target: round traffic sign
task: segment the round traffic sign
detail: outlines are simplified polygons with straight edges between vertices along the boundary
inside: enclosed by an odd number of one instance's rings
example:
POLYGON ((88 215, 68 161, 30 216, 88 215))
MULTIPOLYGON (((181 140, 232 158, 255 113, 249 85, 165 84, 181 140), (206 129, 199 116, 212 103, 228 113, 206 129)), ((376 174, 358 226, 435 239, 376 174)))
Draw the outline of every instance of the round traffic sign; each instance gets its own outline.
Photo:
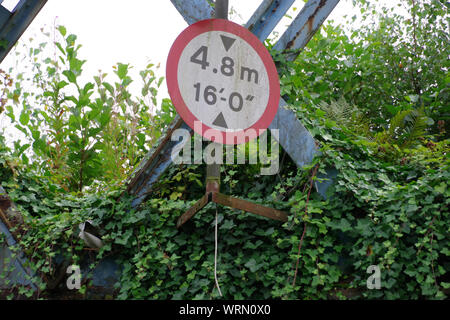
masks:
POLYGON ((280 87, 277 71, 271 56, 260 40, 245 28, 228 20, 216 19, 209 19, 200 21, 187 27, 176 39, 170 50, 167 62, 166 77, 169 94, 177 111, 184 121, 196 132, 213 141, 229 144, 240 144, 256 138, 270 125, 278 109, 280 93, 280 87))

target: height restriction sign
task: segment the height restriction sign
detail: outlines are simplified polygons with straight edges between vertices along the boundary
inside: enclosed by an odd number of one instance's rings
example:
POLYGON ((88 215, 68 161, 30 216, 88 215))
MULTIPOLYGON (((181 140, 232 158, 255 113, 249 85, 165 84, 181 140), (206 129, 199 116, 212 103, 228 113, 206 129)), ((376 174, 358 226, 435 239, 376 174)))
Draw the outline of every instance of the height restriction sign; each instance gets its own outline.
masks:
POLYGON ((252 140, 262 133, 270 124, 277 113, 280 94, 280 87, 277 71, 270 54, 258 38, 245 28, 227 20, 217 19, 201 20, 187 28, 176 39, 170 50, 167 62, 166 76, 169 94, 179 115, 194 131, 215 142, 230 144, 239 144, 252 140))

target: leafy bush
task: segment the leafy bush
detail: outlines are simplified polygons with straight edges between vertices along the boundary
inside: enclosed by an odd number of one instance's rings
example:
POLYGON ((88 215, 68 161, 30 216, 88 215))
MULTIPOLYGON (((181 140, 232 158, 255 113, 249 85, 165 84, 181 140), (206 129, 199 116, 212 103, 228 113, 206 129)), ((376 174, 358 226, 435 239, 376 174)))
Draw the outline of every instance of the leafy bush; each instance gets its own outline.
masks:
POLYGON ((112 84, 107 81, 107 74, 100 71, 93 82, 81 83, 82 68, 85 61, 78 58, 78 52, 81 46, 76 43, 77 36, 67 33, 65 26, 58 26, 60 37, 54 42, 53 55, 45 50, 47 43, 40 43, 37 48, 30 47, 31 65, 34 76, 30 79, 25 78, 24 72, 19 73, 14 80, 14 90, 6 86, 2 93, 13 103, 6 106, 6 114, 15 126, 25 135, 28 143, 22 144, 16 141, 16 154, 27 165, 32 165, 40 173, 50 177, 67 191, 83 191, 84 187, 107 181, 121 182, 130 174, 133 167, 139 162, 174 116, 174 110, 169 99, 164 99, 162 103, 162 111, 158 111, 159 116, 155 116, 157 88, 161 85, 163 78, 157 78, 152 63, 140 72, 142 83, 141 95, 137 98, 133 98, 128 88, 133 81, 128 74, 130 65, 119 63, 112 68, 119 81, 112 84), (18 120, 14 108, 21 107, 18 120), (36 89, 26 91, 30 86, 36 89), (32 152, 26 152, 30 147, 32 152))

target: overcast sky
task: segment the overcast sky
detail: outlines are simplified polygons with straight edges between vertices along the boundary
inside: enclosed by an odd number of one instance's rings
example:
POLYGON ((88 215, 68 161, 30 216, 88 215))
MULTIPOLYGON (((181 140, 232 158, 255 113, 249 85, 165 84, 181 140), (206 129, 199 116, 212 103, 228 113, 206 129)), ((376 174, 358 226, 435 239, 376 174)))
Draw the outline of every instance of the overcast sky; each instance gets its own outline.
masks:
MULTIPOLYGON (((22 41, 33 37, 36 44, 49 40, 39 31, 43 26, 47 26, 47 30, 51 32, 53 25, 64 25, 69 33, 75 33, 82 47, 79 52, 79 58, 87 61, 83 67, 83 81, 93 81, 93 76, 98 74, 98 70, 112 74, 112 66, 118 62, 129 63, 133 66, 131 76, 135 81, 131 86, 131 92, 136 93, 140 92, 140 78, 137 71, 144 69, 150 60, 154 64, 162 64, 157 75, 164 76, 166 60, 170 47, 178 35, 186 28, 187 24, 169 0, 49 0, 22 36, 22 41)), ((260 4, 263 0, 229 0, 230 7, 235 13, 230 16, 230 20, 244 25, 260 4)), ((339 24, 344 14, 353 15, 358 12, 353 8, 351 0, 341 0, 328 19, 332 19, 339 24)), ((8 70, 16 65, 16 56, 13 49, 0 65, 1 69, 8 70)), ((288 13, 294 19, 304 4, 304 0, 296 0, 288 13), (294 13, 293 8, 297 9, 294 13)), ((281 34, 292 20, 284 18, 275 29, 281 34)), ((19 0, 4 0, 1 4, 11 11, 19 0)), ((159 99, 168 97, 166 85, 164 81, 159 94, 159 99)), ((0 126, 9 126, 9 119, 4 115, 0 115, 0 126)), ((108 77, 106 81, 115 81, 114 77, 108 77)), ((382 0, 382 2, 394 2, 391 0, 382 0)))
MULTIPOLYGON (((162 77, 165 73, 165 64, 170 47, 180 32, 188 25, 169 0, 49 0, 23 35, 23 39, 43 37, 39 29, 45 25, 51 26, 60 24, 66 26, 68 33, 75 33, 82 47, 79 54, 81 59, 87 59, 83 69, 87 81, 91 81, 93 75, 97 75, 99 69, 105 72, 112 73, 111 67, 118 62, 129 63, 134 66, 134 74, 144 68, 149 61, 156 64, 161 63, 159 73, 162 77)), ((229 0, 230 6, 238 13, 230 16, 233 21, 240 24, 244 24, 263 0, 229 0)), ((352 10, 351 0, 341 0, 332 14, 331 19, 338 20, 340 16, 352 10)), ((14 65, 15 55, 10 54, 2 63, 0 67, 7 70, 14 65)), ((280 33, 284 30, 290 19, 283 19, 277 29, 280 33)), ((301 0, 297 0, 292 7, 301 9, 305 3, 301 0)), ((5 6, 13 6, 17 0, 6 0, 1 4, 5 6)), ((294 17, 299 11, 293 12, 292 8, 288 13, 294 17)), ((165 84, 161 94, 167 96, 165 84)), ((131 77, 137 80, 139 76, 131 77)))

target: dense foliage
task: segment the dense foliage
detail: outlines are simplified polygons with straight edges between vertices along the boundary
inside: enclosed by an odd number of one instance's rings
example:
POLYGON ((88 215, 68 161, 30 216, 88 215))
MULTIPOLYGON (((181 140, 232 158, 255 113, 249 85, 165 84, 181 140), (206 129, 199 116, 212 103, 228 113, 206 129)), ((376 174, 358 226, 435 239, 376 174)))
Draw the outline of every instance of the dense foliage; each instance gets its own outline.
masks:
MULTIPOLYGON (((288 62, 285 53, 272 52, 279 69, 283 97, 316 140, 321 152, 309 166, 299 169, 282 150, 280 172, 274 176, 259 176, 259 165, 222 165, 222 191, 289 212, 289 221, 283 224, 236 210, 219 207, 219 245, 218 278, 224 299, 324 299, 328 298, 443 299, 448 295, 449 281, 449 159, 448 112, 449 100, 447 7, 440 1, 407 1, 410 19, 387 9, 377 11, 364 1, 359 1, 362 21, 376 19, 354 29, 349 18, 348 30, 331 23, 324 26, 294 62, 288 62), (381 267, 381 290, 368 290, 366 284, 370 264, 381 267), (337 174, 325 200, 315 191, 314 186, 336 169, 337 174)), ((16 125, 29 139, 29 145, 17 142, 11 151, 0 135, 0 181, 23 214, 28 228, 21 237, 21 245, 38 274, 39 297, 50 297, 65 285, 57 281, 62 262, 78 263, 88 255, 93 256, 91 268, 106 256, 114 257, 124 269, 116 286, 118 299, 199 299, 220 298, 214 282, 214 226, 216 207, 210 204, 180 230, 176 230, 176 219, 204 193, 204 165, 171 166, 155 187, 149 200, 137 210, 132 209, 127 195, 119 199, 125 178, 155 142, 174 114, 170 101, 164 99, 157 113, 148 113, 155 102, 133 97, 127 88, 131 81, 127 65, 118 64, 115 70, 120 81, 112 85, 107 83, 103 74, 92 83, 82 84, 78 81, 83 61, 77 58, 76 38, 59 27, 64 42, 55 44, 61 59, 43 59, 42 64, 34 61, 34 82, 42 92, 26 93, 19 78, 15 78, 11 88, 6 77, 4 93, 14 103, 1 105, 14 121, 14 108, 23 107, 16 125), (97 252, 87 248, 77 236, 79 223, 88 219, 99 226, 105 246, 97 252)), ((144 83, 142 97, 155 98, 158 82, 149 68, 141 73, 144 83)), ((11 293, 31 297, 34 293, 25 287, 11 293)), ((79 292, 84 296, 91 288, 87 281, 79 292)), ((32 58, 40 52, 30 51, 32 58)))

